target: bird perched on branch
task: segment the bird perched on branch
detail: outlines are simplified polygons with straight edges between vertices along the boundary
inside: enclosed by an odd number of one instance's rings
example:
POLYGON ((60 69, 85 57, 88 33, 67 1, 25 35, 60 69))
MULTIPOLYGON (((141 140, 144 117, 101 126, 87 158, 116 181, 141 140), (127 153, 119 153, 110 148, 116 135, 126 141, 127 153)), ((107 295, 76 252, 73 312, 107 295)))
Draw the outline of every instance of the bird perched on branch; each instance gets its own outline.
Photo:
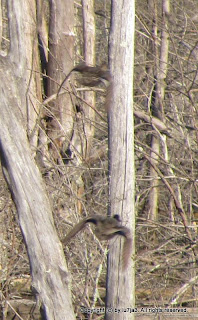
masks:
POLYGON ((80 80, 81 84, 88 86, 92 86, 91 87, 99 85, 101 82, 105 83, 106 86, 108 86, 111 81, 111 76, 106 64, 102 64, 101 66, 94 66, 96 67, 88 66, 86 63, 82 62, 74 67, 68 74, 64 79, 61 84, 58 90, 57 95, 58 96, 61 89, 64 84, 67 80, 73 71, 78 72, 82 75, 82 78, 80 80))
POLYGON ((126 227, 122 225, 120 219, 119 215, 115 215, 112 217, 107 217, 100 215, 94 215, 86 218, 77 223, 66 236, 63 240, 63 244, 67 244, 71 239, 89 223, 93 223, 95 225, 95 229, 94 232, 98 239, 101 240, 108 240, 118 235, 124 237, 124 242, 122 258, 122 266, 124 271, 127 268, 131 253, 132 249, 132 238, 130 230, 126 227))
POLYGON ((61 89, 72 73, 73 72, 77 72, 81 74, 81 79, 80 77, 79 81, 81 84, 86 86, 91 87, 97 86, 102 83, 106 88, 106 96, 104 106, 107 112, 110 108, 113 86, 111 75, 107 65, 105 63, 100 66, 96 66, 94 67, 90 66, 83 62, 74 67, 68 74, 61 83, 57 93, 57 99, 61 90, 61 89))

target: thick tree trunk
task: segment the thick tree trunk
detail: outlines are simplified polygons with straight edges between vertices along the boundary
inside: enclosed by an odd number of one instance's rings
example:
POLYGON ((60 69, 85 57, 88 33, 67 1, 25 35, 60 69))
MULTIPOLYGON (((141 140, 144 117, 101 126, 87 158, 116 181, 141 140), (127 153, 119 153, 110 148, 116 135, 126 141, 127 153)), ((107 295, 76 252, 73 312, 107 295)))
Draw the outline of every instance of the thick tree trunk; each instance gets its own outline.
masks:
MULTIPOLYGON (((24 125, 26 128, 29 140, 34 149, 37 145, 38 135, 38 127, 37 122, 41 100, 42 99, 41 95, 40 64, 38 50, 36 19, 36 1, 24 1, 22 6, 20 0, 12 1, 7 1, 8 7, 8 21, 10 41, 10 49, 8 54, 9 58, 13 65, 12 71, 15 75, 17 79, 23 78, 25 82, 20 89, 21 97, 23 96, 23 100, 20 106, 20 111, 23 115, 24 125)), ((18 81, 18 85, 20 85, 20 81, 18 81)))
MULTIPOLYGON (((135 178, 134 167, 133 104, 133 73, 134 51, 134 22, 135 12, 134 1, 129 2, 117 0, 112 0, 112 21, 110 41, 110 64, 113 82, 113 90, 109 114, 109 157, 110 169, 109 173, 110 181, 110 208, 111 214, 120 214, 122 219, 131 230, 132 236, 134 241, 135 222, 134 201, 134 182, 135 178)), ((108 262, 107 291, 107 300, 106 319, 133 319, 133 313, 125 312, 116 313, 114 308, 125 308, 134 306, 134 261, 130 257, 130 263, 126 271, 122 271, 122 240, 117 239, 116 241, 111 241, 108 262), (112 313, 108 312, 108 308, 112 308, 112 313)), ((133 241, 133 248, 136 246, 133 241)))
POLYGON ((0 151, 3 170, 14 200, 17 210, 20 225, 26 245, 30 262, 33 289, 43 310, 43 319, 51 320, 74 319, 70 294, 68 288, 68 275, 63 250, 55 229, 49 200, 39 171, 32 156, 31 150, 27 139, 27 135, 23 125, 22 117, 20 111, 22 100, 20 91, 18 87, 18 82, 12 74, 13 66, 7 62, 0 64, 0 75, 2 80, 0 87, 1 100, 0 101, 0 151))
MULTIPOLYGON (((60 85, 65 77, 73 67, 74 61, 74 56, 73 52, 74 48, 74 4, 73 0, 50 0, 50 10, 49 33, 49 55, 47 71, 48 78, 47 89, 47 97, 57 93, 60 85)), ((67 148, 72 135, 74 120, 74 110, 70 94, 65 91, 65 95, 60 95, 57 99, 49 104, 50 116, 54 119, 48 123, 48 133, 52 143, 51 143, 55 158, 59 158, 59 153, 61 151, 63 155, 67 148)), ((64 87, 70 89, 69 83, 65 83, 64 87)))
POLYGON ((29 140, 34 137, 36 121, 39 113, 38 106, 39 108, 38 98, 41 92, 41 85, 38 79, 41 75, 35 71, 35 66, 34 61, 38 62, 38 50, 36 16, 36 1, 24 1, 22 5, 20 0, 8 0, 8 19, 10 42, 10 50, 5 58, 5 54, 0 60, 0 93, 1 97, 0 104, 0 154, 4 175, 6 179, 16 206, 19 222, 26 246, 30 263, 32 281, 32 285, 34 292, 43 311, 42 319, 48 320, 61 319, 74 319, 70 293, 68 287, 68 273, 63 251, 55 229, 49 199, 40 173, 35 163, 33 154, 31 150, 29 140))

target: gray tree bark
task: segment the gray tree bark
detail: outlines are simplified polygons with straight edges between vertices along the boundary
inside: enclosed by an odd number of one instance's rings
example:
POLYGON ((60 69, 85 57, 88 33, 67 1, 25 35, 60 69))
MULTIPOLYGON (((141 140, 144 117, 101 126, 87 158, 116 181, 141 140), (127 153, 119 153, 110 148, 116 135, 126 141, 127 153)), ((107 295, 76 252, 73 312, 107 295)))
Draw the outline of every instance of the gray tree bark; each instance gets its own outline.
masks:
MULTIPOLYGON (((48 77, 47 92, 48 97, 57 93, 60 85, 65 77, 73 67, 74 55, 73 51, 74 49, 74 1, 72 0, 64 1, 66 0, 50 0, 49 42, 49 58, 47 72, 48 77)), ((60 95, 56 100, 49 103, 49 109, 53 119, 48 125, 48 133, 52 143, 55 158, 59 157, 59 152, 64 152, 67 148, 72 135, 74 120, 74 110, 70 93, 66 91, 64 95, 60 95)), ((67 82, 64 86, 70 92, 70 87, 67 82)))
MULTIPOLYGON (((1 78, 0 89, 1 98, 0 103, 0 154, 4 175, 9 186, 17 211, 19 222, 27 249, 31 268, 32 284, 34 291, 42 310, 42 319, 48 320, 61 319, 75 319, 72 307, 71 298, 68 286, 69 281, 68 277, 67 268, 62 247, 56 232, 52 215, 52 211, 43 180, 34 160, 33 152, 31 150, 28 138, 29 134, 26 125, 28 118, 32 113, 28 112, 28 107, 35 111, 37 104, 34 105, 35 98, 37 93, 34 78, 34 71, 33 66, 30 62, 33 56, 38 55, 38 45, 36 35, 36 8, 35 1, 25 1, 22 6, 20 0, 10 1, 8 3, 8 20, 10 32, 10 50, 6 57, 0 57, 0 76, 1 78)), ((34 114, 30 119, 34 122, 34 114)))
MULTIPOLYGON (((112 73, 113 89, 109 113, 109 151, 110 207, 111 214, 120 214, 122 219, 131 230, 133 241, 133 252, 135 247, 134 241, 135 223, 134 200, 134 194, 135 188, 134 183, 135 179, 134 166, 134 141, 133 118, 133 74, 134 52, 134 31, 135 1, 128 1, 112 0, 112 18, 110 38, 110 68, 112 73)), ((126 309, 134 306, 134 262, 131 257, 127 271, 122 271, 122 240, 115 241, 111 241, 108 262, 106 319, 133 319, 133 314, 129 312, 124 312, 116 313, 115 308, 122 308, 126 309), (109 312, 109 308, 112 308, 112 312, 109 312)))
MULTIPOLYGON (((94 1, 92 0, 84 0, 82 1, 83 9, 83 23, 84 45, 84 54, 85 62, 89 65, 94 65, 95 63, 95 30, 94 7, 94 1)), ((86 137, 86 142, 84 145, 84 156, 87 157, 89 156, 93 138, 95 130, 93 123, 95 119, 95 111, 87 105, 84 108, 84 110, 85 116, 89 119, 90 123, 85 123, 84 129, 86 137)), ((84 98, 87 103, 95 107, 95 93, 93 92, 85 92, 85 94, 84 98)))
POLYGON ((32 281, 32 286, 40 304, 44 311, 44 315, 43 319, 51 320, 52 319, 66 319, 70 313, 69 319, 74 319, 74 315, 72 309, 71 299, 68 288, 68 279, 67 268, 62 248, 55 229, 50 204, 41 175, 34 161, 27 137, 19 111, 21 106, 21 96, 16 78, 12 76, 12 66, 7 63, 1 63, 0 68, 1 79, 3 79, 3 83, 0 88, 1 92, 0 111, 1 111, 0 124, 0 150, 3 170, 16 206, 21 229, 26 245, 30 262, 32 281), (4 90, 4 86, 10 89, 4 90))

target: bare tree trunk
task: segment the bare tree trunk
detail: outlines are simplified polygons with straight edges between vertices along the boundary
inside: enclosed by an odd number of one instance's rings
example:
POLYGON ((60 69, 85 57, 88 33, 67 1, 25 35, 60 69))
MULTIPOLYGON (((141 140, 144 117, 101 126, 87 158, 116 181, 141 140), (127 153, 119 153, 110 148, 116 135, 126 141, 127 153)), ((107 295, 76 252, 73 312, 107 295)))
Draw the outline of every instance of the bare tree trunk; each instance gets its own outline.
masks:
MULTIPOLYGON (((152 52, 154 50, 155 54, 155 58, 154 80, 153 91, 151 101, 151 105, 150 116, 154 115, 159 118, 160 112, 158 101, 157 89, 158 85, 158 70, 159 64, 158 60, 159 56, 158 51, 157 35, 158 33, 157 6, 156 2, 153 0, 148 0, 148 8, 150 13, 152 17, 152 35, 154 40, 151 44, 152 48, 152 52)), ((150 168, 151 186, 149 196, 149 208, 148 219, 153 220, 157 220, 158 214, 158 209, 159 187, 159 181, 158 176, 152 166, 150 168)), ((151 161, 154 165, 158 164, 160 145, 159 138, 153 135, 151 139, 151 146, 152 152, 151 150, 150 157, 151 161)))
MULTIPOLYGON (((158 53, 157 34, 157 12, 156 3, 152 0, 149 2, 150 6, 150 12, 154 12, 153 19, 153 28, 152 26, 155 50, 155 55, 156 63, 155 61, 156 71, 156 76, 154 88, 155 92, 155 99, 153 102, 153 111, 154 116, 158 115, 159 119, 163 121, 164 108, 163 107, 164 98, 165 90, 165 81, 167 73, 168 65, 168 55, 169 41, 168 37, 167 24, 169 13, 169 0, 162 0, 162 24, 161 43, 160 54, 158 53)), ((148 218, 152 220, 158 220, 158 207, 159 185, 159 181, 158 176, 152 166, 150 169, 150 175, 152 179, 151 184, 151 190, 149 196, 149 214, 148 218)), ((154 165, 158 165, 158 155, 160 151, 160 141, 159 137, 152 136, 152 143, 151 160, 154 165)), ((167 154, 165 145, 166 137, 165 135, 162 140, 161 138, 165 156, 165 159, 167 154)))
MULTIPOLYGON (((73 0, 50 0, 50 16, 49 39, 49 57, 47 71, 48 78, 47 93, 47 97, 57 93, 60 85, 65 77, 73 67, 74 57, 73 58, 74 40, 74 4, 73 0)), ((55 158, 59 157, 59 152, 63 152, 67 149, 73 130, 74 112, 71 98, 69 93, 59 96, 55 101, 50 103, 49 109, 50 111, 49 118, 54 118, 48 122, 48 131, 52 144, 51 144, 55 158)), ((66 83, 66 88, 69 89, 68 83, 66 83)))
MULTIPOLYGON (((95 106, 95 93, 90 91, 83 94, 83 99, 87 103, 80 102, 82 105, 82 109, 81 116, 77 116, 75 126, 74 133, 72 137, 71 144, 78 152, 74 160, 77 166, 81 166, 83 161, 88 158, 92 145, 95 129, 93 124, 95 119, 95 112, 90 106, 95 106)), ((84 59, 87 65, 95 65, 95 29, 94 6, 94 0, 83 0, 82 3, 83 27, 84 53, 84 59)), ((77 205, 78 213, 81 214, 82 212, 82 203, 85 192, 84 187, 84 183, 82 175, 83 170, 79 170, 74 182, 77 196, 77 205)))
POLYGON ((37 59, 38 53, 38 48, 36 22, 36 8, 35 1, 25 1, 22 6, 20 0, 8 1, 8 20, 10 32, 10 50, 7 56, 0 59, 0 75, 1 79, 0 88, 1 93, 0 108, 0 153, 4 175, 9 186, 17 211, 19 222, 26 246, 30 263, 32 279, 32 285, 35 294, 42 309, 42 319, 48 320, 74 318, 70 294, 68 287, 68 277, 67 268, 62 247, 56 232, 53 220, 51 207, 41 175, 35 163, 28 139, 30 131, 25 127, 27 120, 30 125, 28 128, 32 128, 35 124, 35 120, 37 113, 37 89, 39 93, 41 88, 37 88, 36 76, 37 72, 34 73, 33 57, 37 59))
MULTIPOLYGON (((74 319, 72 308, 71 299, 68 288, 68 274, 62 247, 60 243, 55 229, 50 205, 40 173, 32 157, 22 119, 18 111, 21 105, 20 92, 17 86, 16 78, 11 75, 12 65, 5 64, 1 63, 1 77, 6 88, 10 87, 10 81, 12 81, 12 85, 8 94, 4 92, 1 96, 0 108, 1 112, 0 124, 1 148, 1 158, 5 176, 12 194, 17 210, 20 225, 27 248, 31 268, 32 282, 32 286, 45 315, 43 318, 49 320, 56 318, 61 320, 67 318, 70 313, 69 319, 74 319)), ((1 86, 1 92, 3 92, 2 85, 1 86)))
MULTIPOLYGON (((133 74, 134 52, 134 31, 135 1, 129 1, 112 0, 112 19, 110 41, 110 65, 112 73, 113 90, 109 114, 109 164, 110 168, 109 172, 110 182, 110 210, 111 214, 120 214, 122 219, 131 230, 134 241, 135 223, 134 200, 134 185, 135 175, 134 171, 133 122, 133 74)), ((111 241, 108 262, 107 288, 106 313, 106 319, 133 319, 134 315, 126 312, 116 313, 114 308, 134 306, 134 262, 131 256, 129 268, 124 272, 122 270, 122 253, 121 255, 122 246, 120 240, 115 241, 111 241), (112 313, 107 311, 112 307, 112 313)), ((136 246, 133 241, 133 248, 136 246)))
MULTIPOLYGON (((89 65, 94 65, 95 63, 95 30, 94 7, 94 1, 92 0, 84 0, 82 1, 83 7, 83 14, 84 48, 84 52, 85 62, 89 65)), ((93 122, 95 119, 95 111, 87 105, 84 108, 84 112, 87 119, 89 119, 89 122, 85 123, 85 133, 86 143, 84 153, 85 157, 89 157, 90 149, 92 144, 92 140, 94 135, 94 129, 93 122)), ((95 93, 93 92, 86 92, 85 95, 85 101, 92 106, 95 106, 95 93)))
POLYGON ((25 1, 22 8, 20 1, 8 1, 8 21, 10 40, 10 49, 8 55, 14 66, 12 71, 18 79, 23 78, 25 82, 25 86, 23 85, 20 89, 24 99, 22 105, 20 106, 23 117, 24 123, 27 127, 27 134, 32 146, 35 148, 37 145, 38 136, 37 138, 38 130, 37 122, 41 99, 40 64, 38 50, 36 22, 36 5, 35 1, 25 1), (21 19, 20 13, 23 10, 24 15, 21 19), (24 32, 25 29, 28 32, 24 32))
MULTIPOLYGON (((158 175, 151 165, 150 169, 150 173, 151 181, 150 185, 149 202, 149 206, 148 219, 156 221, 158 217, 158 208, 159 188, 159 179, 158 175)), ((152 140, 151 145, 152 151, 150 152, 150 156, 151 162, 155 165, 157 165, 158 164, 159 156, 158 157, 160 148, 159 139, 158 137, 152 136, 152 140)))

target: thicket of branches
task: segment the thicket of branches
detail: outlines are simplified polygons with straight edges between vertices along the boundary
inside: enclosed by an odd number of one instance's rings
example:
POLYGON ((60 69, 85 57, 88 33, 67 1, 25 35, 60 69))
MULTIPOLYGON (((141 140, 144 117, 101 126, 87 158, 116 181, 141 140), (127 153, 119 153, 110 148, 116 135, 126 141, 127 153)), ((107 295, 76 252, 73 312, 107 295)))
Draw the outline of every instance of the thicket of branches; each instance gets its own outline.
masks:
MULTIPOLYGON (((165 306, 170 305, 192 307, 197 307, 197 255, 196 240, 197 236, 196 219, 198 215, 197 186, 198 163, 197 156, 197 142, 198 118, 197 111, 198 85, 197 76, 198 54, 197 40, 198 32, 198 7, 196 1, 170 1, 170 13, 165 16, 162 6, 167 1, 137 1, 135 72, 134 90, 135 110, 136 171, 137 251, 137 269, 136 306, 165 306), (160 80, 160 58, 164 30, 168 36, 168 59, 165 79, 160 80), (159 97, 159 81, 163 81, 164 97, 159 97), (159 153, 153 150, 153 136, 158 146, 159 153), (156 202, 152 204, 153 190, 157 193, 156 202), (155 205, 155 218, 151 214, 151 205, 155 205)), ((93 213, 106 214, 108 201, 107 160, 107 144, 108 134, 107 117, 104 108, 103 90, 97 92, 96 107, 99 113, 94 121, 95 133, 89 158, 83 159, 80 165, 72 159, 65 161, 60 157, 58 162, 53 157, 49 160, 50 168, 41 168, 51 200, 58 234, 61 240, 69 229, 74 224, 84 215, 93 213), (81 178, 84 183, 80 189, 81 178)), ((94 307, 104 305, 106 261, 106 245, 99 242, 89 228, 74 238, 65 250, 68 266, 72 274, 72 291, 74 304, 78 313, 78 306, 94 307)), ((22 238, 19 230, 14 208, 2 176, 1 178, 0 217, 0 226, 2 246, 0 272, 2 306, 6 300, 26 299, 32 300, 28 260, 22 238)), ((95 1, 95 14, 97 31, 96 44, 96 61, 98 65, 107 60, 108 37, 110 18, 110 1, 95 1)), ((76 46, 76 63, 82 56, 82 25, 81 6, 76 5, 76 32, 78 36, 76 46)), ((75 126, 76 133, 81 133, 80 128, 75 126)), ((78 90, 83 92, 84 87, 78 85, 78 90)), ((89 123, 89 119, 84 117, 82 121, 89 123)))
POLYGON ((142 293, 136 297, 138 303, 158 305, 197 306, 196 286, 197 278, 197 251, 195 242, 197 237, 196 219, 197 215, 197 89, 197 30, 198 26, 197 11, 197 2, 191 1, 187 5, 182 1, 170 1, 170 13, 166 15, 163 10, 168 1, 156 2, 148 2, 147 8, 140 4, 137 8, 137 30, 135 76, 135 100, 137 110, 143 112, 150 117, 150 124, 153 117, 158 117, 165 126, 159 126, 153 122, 152 126, 138 118, 136 118, 136 128, 137 208, 138 221, 137 234, 138 261, 137 266, 137 292, 142 293), (158 195, 155 221, 151 221, 149 196, 156 187, 158 195), (159 78, 162 50, 168 50, 167 73, 164 80, 159 78), (150 166, 154 157, 152 140, 153 136, 157 137, 159 144, 157 160, 154 164, 155 177, 150 174, 150 166), (164 99, 160 99, 157 85, 159 85, 162 80, 165 89, 164 99), (164 32, 166 32, 168 41, 164 42, 164 32), (164 43, 169 48, 161 48, 164 43), (149 298, 152 292, 152 299, 149 298))

